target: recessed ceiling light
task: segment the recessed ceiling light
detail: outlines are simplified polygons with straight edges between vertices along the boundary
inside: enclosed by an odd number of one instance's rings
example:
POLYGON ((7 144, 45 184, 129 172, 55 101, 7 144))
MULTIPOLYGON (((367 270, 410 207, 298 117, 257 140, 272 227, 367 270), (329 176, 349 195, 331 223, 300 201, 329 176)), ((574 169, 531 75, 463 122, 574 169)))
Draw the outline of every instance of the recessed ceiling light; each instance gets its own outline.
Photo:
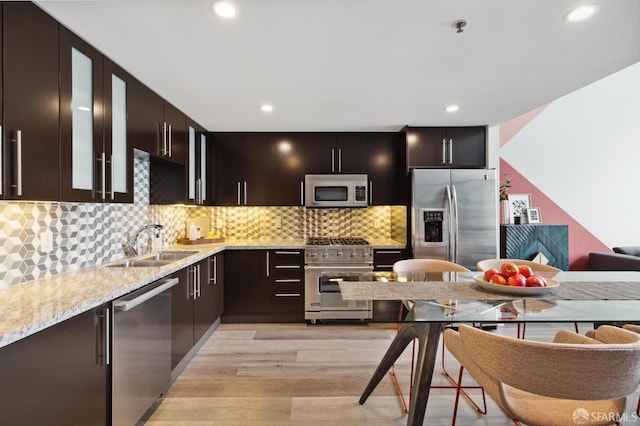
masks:
POLYGON ((233 18, 237 12, 234 7, 231 3, 224 1, 218 1, 213 4, 213 9, 216 14, 224 18, 233 18))
POLYGON ((260 109, 264 112, 272 112, 273 110, 273 106, 269 104, 263 104, 260 109))
POLYGON ((588 5, 584 5, 577 8, 569 12, 565 16, 566 21, 575 22, 580 21, 588 18, 594 14, 598 9, 600 5, 594 4, 590 4, 588 5))
POLYGON ((457 105, 450 105, 445 108, 445 110, 448 112, 455 112, 459 110, 459 106, 457 105))

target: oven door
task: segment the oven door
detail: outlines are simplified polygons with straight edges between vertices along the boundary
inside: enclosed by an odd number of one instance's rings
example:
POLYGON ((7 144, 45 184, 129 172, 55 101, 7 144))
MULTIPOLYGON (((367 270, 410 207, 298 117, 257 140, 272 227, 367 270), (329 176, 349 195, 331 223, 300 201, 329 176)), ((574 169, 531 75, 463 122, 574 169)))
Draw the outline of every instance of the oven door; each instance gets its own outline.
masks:
POLYGON ((318 319, 367 319, 372 318, 372 301, 365 301, 343 300, 338 287, 339 280, 354 280, 353 273, 373 272, 373 265, 369 264, 361 265, 309 265, 305 266, 305 319, 314 321, 318 319))

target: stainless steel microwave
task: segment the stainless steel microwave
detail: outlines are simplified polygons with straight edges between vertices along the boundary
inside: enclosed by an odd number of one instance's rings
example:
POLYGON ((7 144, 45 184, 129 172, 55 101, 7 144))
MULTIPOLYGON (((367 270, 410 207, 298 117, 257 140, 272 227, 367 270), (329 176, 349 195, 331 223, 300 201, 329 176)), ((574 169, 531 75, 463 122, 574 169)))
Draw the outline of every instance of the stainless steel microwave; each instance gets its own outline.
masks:
POLYGON ((305 207, 325 207, 329 208, 342 207, 367 207, 368 203, 368 193, 367 189, 368 181, 368 176, 365 174, 317 174, 317 175, 305 175, 305 207))

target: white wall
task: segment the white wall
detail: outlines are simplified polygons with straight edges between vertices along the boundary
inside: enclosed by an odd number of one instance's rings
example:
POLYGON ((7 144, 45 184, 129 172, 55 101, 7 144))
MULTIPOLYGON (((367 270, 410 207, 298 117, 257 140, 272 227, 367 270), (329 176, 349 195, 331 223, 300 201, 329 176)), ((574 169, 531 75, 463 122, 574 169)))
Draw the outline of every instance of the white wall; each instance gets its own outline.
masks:
POLYGON ((640 62, 555 101, 546 108, 499 150, 500 156, 568 214, 607 246, 640 245, 640 227, 637 222, 640 217, 640 107, 640 62))

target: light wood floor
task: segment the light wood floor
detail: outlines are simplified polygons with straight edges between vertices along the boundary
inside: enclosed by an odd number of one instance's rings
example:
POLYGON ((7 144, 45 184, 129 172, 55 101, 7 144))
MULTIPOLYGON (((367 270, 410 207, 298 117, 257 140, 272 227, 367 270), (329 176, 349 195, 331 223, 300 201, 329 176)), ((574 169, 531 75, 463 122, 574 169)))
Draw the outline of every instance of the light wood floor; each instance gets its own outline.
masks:
MULTIPOLYGON (((179 425, 271 426, 300 425, 357 425, 376 426, 405 425, 407 420, 389 374, 364 405, 357 404, 361 393, 395 333, 393 326, 276 324, 222 324, 173 384, 146 424, 150 426, 179 425)), ((425 425, 450 425, 455 391, 450 389, 432 389, 425 417, 425 425)), ((488 413, 485 417, 475 412, 468 402, 460 401, 457 425, 513 425, 487 396, 488 413)), ((528 325, 527 339, 549 341, 560 326, 528 325)), ((627 401, 628 424, 640 424, 634 415, 638 392, 627 401)), ((409 378, 409 351, 399 361, 399 376, 409 378)), ((434 374, 434 383, 446 384, 438 359, 438 368, 434 374)), ((457 363, 448 353, 445 357, 449 371, 457 371, 457 363)), ((515 328, 501 325, 497 332, 515 336, 515 328)), ((478 397, 480 391, 469 391, 478 397)), ((472 381, 467 374, 466 381, 472 381)))

